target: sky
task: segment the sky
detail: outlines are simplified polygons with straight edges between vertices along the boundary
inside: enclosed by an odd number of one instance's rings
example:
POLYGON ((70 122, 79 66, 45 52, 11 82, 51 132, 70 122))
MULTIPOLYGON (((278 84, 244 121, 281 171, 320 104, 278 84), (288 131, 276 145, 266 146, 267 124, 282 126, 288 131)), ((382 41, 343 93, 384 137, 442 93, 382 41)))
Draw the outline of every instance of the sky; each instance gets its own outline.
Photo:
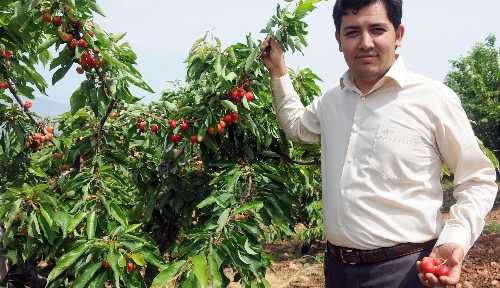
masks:
MULTIPOLYGON (((249 31, 257 39, 263 39, 265 35, 259 32, 274 13, 278 3, 286 5, 284 1, 270 0, 223 0, 201 1, 186 0, 182 1, 136 0, 110 0, 98 2, 105 12, 107 17, 96 16, 96 22, 109 32, 128 32, 124 40, 129 43, 139 57, 137 67, 148 84, 156 91, 155 95, 134 88, 132 92, 146 102, 158 99, 161 92, 167 85, 167 81, 184 79, 186 69, 184 61, 194 41, 209 31, 221 40, 224 47, 245 41, 245 36, 249 31)), ((457 0, 405 0, 403 6, 403 17, 402 22, 406 28, 403 44, 399 51, 407 67, 436 80, 443 81, 447 72, 451 69, 450 60, 459 58, 469 51, 475 43, 482 42, 490 33, 497 37, 497 45, 500 45, 500 21, 497 14, 500 9, 500 0, 477 0, 473 1, 457 0)), ((347 68, 343 56, 339 51, 334 35, 334 24, 331 16, 334 0, 320 2, 316 10, 306 17, 306 21, 309 25, 309 46, 304 50, 304 54, 287 54, 285 58, 288 66, 294 69, 310 68, 324 81, 319 83, 323 92, 332 87, 338 85, 338 80, 347 68)), ((70 96, 83 79, 81 75, 69 72, 63 80, 47 90, 50 100, 68 105, 70 96)), ((46 71, 42 73, 50 84, 51 74, 46 71)))

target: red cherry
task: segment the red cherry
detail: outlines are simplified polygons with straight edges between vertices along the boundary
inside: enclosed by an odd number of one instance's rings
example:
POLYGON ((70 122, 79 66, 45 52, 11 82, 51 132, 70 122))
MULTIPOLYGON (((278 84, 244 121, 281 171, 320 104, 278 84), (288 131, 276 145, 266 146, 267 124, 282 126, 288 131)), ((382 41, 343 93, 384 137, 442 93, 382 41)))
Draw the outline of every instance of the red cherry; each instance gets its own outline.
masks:
POLYGON ((223 121, 227 124, 231 124, 232 122, 232 118, 230 114, 226 115, 225 115, 223 119, 223 121))
POLYGON ((245 96, 247 100, 248 101, 250 102, 254 100, 254 94, 251 92, 247 92, 246 91, 245 96))
POLYGON ((156 134, 159 130, 159 126, 156 124, 152 124, 150 128, 151 132, 154 134, 156 134))
POLYGON ((145 132, 145 128, 146 124, 144 121, 142 121, 138 123, 138 128, 141 133, 144 133, 145 132))
POLYGON ((63 32, 61 32, 60 35, 62 41, 68 43, 69 43, 73 40, 74 40, 73 36, 71 34, 63 32))
POLYGON ((10 85, 9 84, 7 81, 2 81, 4 82, 0 82, 0 89, 4 90, 8 88, 9 88, 10 85))
POLYGON ((438 267, 437 268, 435 271, 436 276, 448 276, 449 274, 449 270, 448 266, 444 265, 442 265, 438 267))
POLYGON ((2 52, 2 56, 7 60, 10 60, 12 58, 13 54, 14 53, 10 50, 5 50, 2 52))
POLYGON ((170 141, 174 143, 177 143, 181 141, 182 140, 182 136, 179 134, 173 134, 175 135, 171 135, 169 138, 170 141))
POLYGON ((102 267, 107 270, 107 268, 108 270, 110 266, 108 261, 107 260, 103 260, 102 263, 102 267))
POLYGON ((192 135, 190 138, 190 140, 192 144, 196 144, 198 141, 198 136, 196 135, 192 135))
POLYGON ((79 39, 78 42, 78 46, 83 48, 87 48, 88 47, 88 43, 84 40, 86 39, 81 38, 83 39, 79 39))
POLYGON ((220 123, 217 125, 219 125, 223 128, 227 127, 226 126, 226 122, 225 122, 222 120, 218 122, 220 123))
POLYGON ((61 26, 62 24, 62 17, 60 16, 54 16, 52 20, 52 23, 56 26, 61 26))
POLYGON ((216 129, 213 127, 209 127, 207 130, 208 134, 211 135, 215 135, 216 133, 216 129))
POLYGON ((42 20, 47 23, 51 23, 52 19, 52 17, 48 11, 44 11, 46 12, 43 12, 42 16, 42 20))
POLYGON ((237 122, 238 118, 239 120, 239 114, 237 112, 233 112, 229 115, 231 116, 231 120, 233 123, 237 122))
POLYGON ((134 270, 135 266, 134 263, 130 262, 128 262, 127 267, 127 272, 130 273, 134 270))
POLYGON ((434 273, 436 269, 436 267, 434 266, 432 261, 422 261, 420 265, 420 267, 422 271, 424 274, 429 273, 435 274, 434 273))
POLYGON ((39 133, 35 133, 34 135, 33 133, 32 139, 37 142, 41 142, 42 135, 39 133))
POLYGON ((48 133, 52 133, 53 135, 54 129, 54 128, 49 126, 49 128, 48 126, 46 130, 47 132, 48 133))
POLYGON ((51 141, 53 138, 53 134, 51 133, 47 133, 45 136, 45 140, 47 141, 51 141))
POLYGON ((176 120, 170 120, 169 123, 170 128, 175 129, 177 125, 177 124, 176 120))
POLYGON ((236 99, 238 97, 238 93, 236 88, 235 88, 230 91, 230 95, 229 96, 234 99, 236 99))
POLYGON ((189 128, 189 124, 187 122, 183 121, 182 121, 180 125, 180 129, 181 131, 186 132, 189 128))
POLYGON ((442 264, 443 262, 444 261, 440 258, 433 258, 432 261, 435 266, 438 266, 442 264))
POLYGON ((240 98, 244 96, 246 92, 246 90, 242 87, 238 87, 236 92, 237 92, 238 97, 240 98))
POLYGON ((77 73, 79 74, 83 74, 85 71, 83 67, 80 66, 76 68, 77 73))
POLYGON ((75 48, 78 46, 78 40, 74 39, 72 39, 69 44, 70 48, 74 49, 75 48))
POLYGON ((217 132, 222 135, 224 133, 225 129, 220 123, 218 124, 217 125, 217 132))
POLYGON ((32 107, 32 101, 28 100, 27 100, 23 103, 23 107, 27 110, 31 109, 32 107))

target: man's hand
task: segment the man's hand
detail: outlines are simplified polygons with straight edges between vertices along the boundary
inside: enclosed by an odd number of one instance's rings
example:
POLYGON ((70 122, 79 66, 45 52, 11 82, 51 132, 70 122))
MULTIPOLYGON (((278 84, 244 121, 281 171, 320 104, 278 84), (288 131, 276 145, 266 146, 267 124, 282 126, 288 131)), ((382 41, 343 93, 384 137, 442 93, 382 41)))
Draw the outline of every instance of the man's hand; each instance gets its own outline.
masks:
POLYGON ((417 261, 418 276, 422 284, 427 287, 433 287, 437 286, 440 287, 448 285, 453 285, 458 283, 460 278, 461 270, 461 266, 464 256, 464 249, 459 245, 452 243, 447 243, 434 248, 428 257, 439 258, 446 259, 446 264, 449 268, 449 275, 437 277, 431 273, 425 273, 425 276, 422 272, 421 265, 421 261, 417 261))
POLYGON ((279 78, 287 73, 287 67, 285 63, 282 49, 277 41, 273 37, 268 36, 261 44, 261 58, 265 66, 268 70, 273 78, 279 78))

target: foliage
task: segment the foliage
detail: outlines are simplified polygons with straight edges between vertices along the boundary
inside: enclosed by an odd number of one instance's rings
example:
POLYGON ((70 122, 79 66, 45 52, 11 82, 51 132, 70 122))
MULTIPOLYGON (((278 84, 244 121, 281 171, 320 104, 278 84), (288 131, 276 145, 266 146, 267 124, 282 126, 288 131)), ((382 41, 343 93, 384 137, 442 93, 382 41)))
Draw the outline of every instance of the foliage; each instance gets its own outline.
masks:
MULTIPOLYGON (((491 148, 498 159, 500 155, 500 120, 500 66, 499 62, 500 52, 500 47, 496 46, 496 37, 490 34, 485 41, 474 46, 471 51, 464 56, 456 60, 451 61, 453 68, 448 74, 446 78, 445 83, 459 95, 463 104, 464 108, 472 122, 475 133, 484 143, 486 147, 491 148)), ((498 161, 495 166, 498 168, 498 161)))
MULTIPOLYGON (((294 146, 285 139, 272 112, 269 79, 259 59, 260 43, 247 34, 246 42, 223 48, 216 38, 213 43, 205 37, 196 42, 188 55, 186 84, 165 90, 160 101, 147 106, 139 104, 128 88, 131 84, 153 93, 135 67, 137 57, 128 44, 121 41, 126 34, 109 34, 92 21, 93 13, 104 14, 94 0, 60 1, 2 1, 0 37, 1 80, 6 89, 0 90, 0 214, 4 230, 1 251, 9 257, 11 268, 4 282, 14 285, 94 287, 106 285, 134 287, 162 287, 169 283, 179 287, 224 287, 231 281, 223 272, 227 267, 233 270, 234 280, 245 286, 256 287, 269 286, 263 277, 271 259, 262 251, 262 242, 290 236, 294 221, 307 222, 309 202, 319 200, 318 146, 294 146), (31 106, 24 98, 33 98, 34 89, 44 93, 47 85, 35 68, 39 62, 53 69, 52 85, 63 78, 74 67, 85 78, 70 98, 71 110, 54 120, 42 119, 30 111, 31 106)), ((302 20, 318 1, 299 1, 292 13, 278 7, 277 23, 271 26, 289 35, 280 39, 284 47, 300 48, 296 39, 305 39, 307 25, 302 20)), ((305 104, 319 94, 318 77, 308 69, 291 73, 305 104)))

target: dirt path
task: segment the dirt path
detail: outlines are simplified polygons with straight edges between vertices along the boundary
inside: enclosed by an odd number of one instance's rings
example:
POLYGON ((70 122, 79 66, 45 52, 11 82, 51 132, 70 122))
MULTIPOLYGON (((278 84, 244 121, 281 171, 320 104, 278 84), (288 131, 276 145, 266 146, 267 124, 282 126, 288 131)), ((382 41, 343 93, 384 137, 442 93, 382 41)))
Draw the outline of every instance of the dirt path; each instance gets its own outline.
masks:
MULTIPOLYGON (((273 255, 276 259, 266 277, 273 288, 311 287, 309 288, 324 287, 324 282, 322 258, 323 255, 324 243, 320 243, 313 245, 311 255, 306 255, 302 256, 300 253, 300 244, 294 240, 267 246, 266 250, 273 255)), ((489 287, 500 287, 500 232, 495 234, 483 235, 476 241, 474 246, 469 252, 464 262, 461 282, 455 287, 469 288, 474 287, 478 288, 489 287)), ((496 209, 489 214, 486 222, 495 221, 500 224, 500 209, 496 209)))

